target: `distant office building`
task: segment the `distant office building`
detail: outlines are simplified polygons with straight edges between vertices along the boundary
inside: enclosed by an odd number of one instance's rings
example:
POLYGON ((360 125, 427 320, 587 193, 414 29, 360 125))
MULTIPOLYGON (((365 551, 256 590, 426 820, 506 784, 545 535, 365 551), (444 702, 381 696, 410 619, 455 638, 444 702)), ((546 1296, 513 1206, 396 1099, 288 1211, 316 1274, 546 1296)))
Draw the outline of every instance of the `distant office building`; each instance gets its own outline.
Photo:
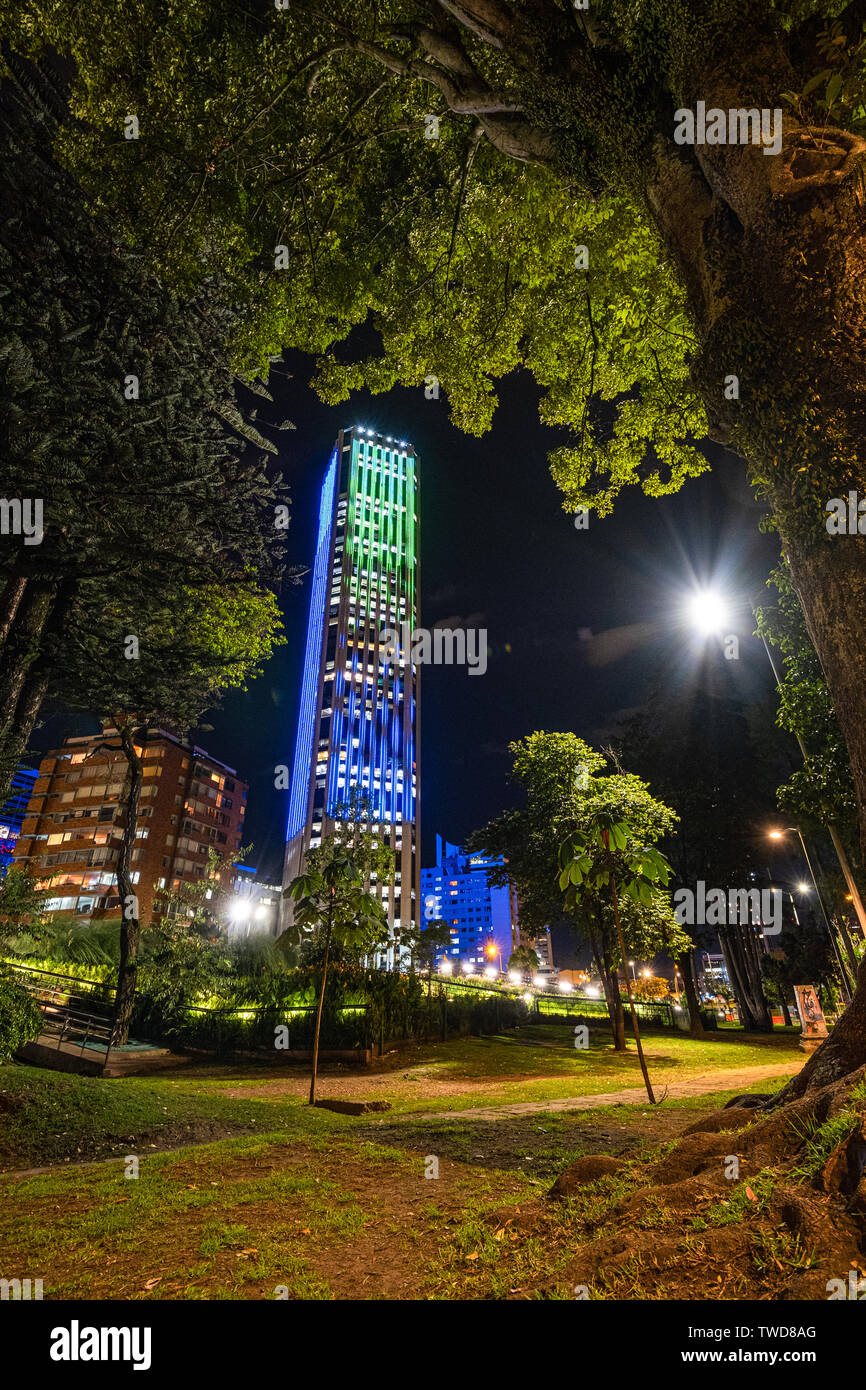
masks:
POLYGON ((697 981, 699 992, 712 997, 723 990, 728 990, 730 986, 729 976, 724 954, 704 951, 700 956, 700 964, 697 981))
POLYGON ((13 861, 16 845, 21 829, 26 811, 38 773, 36 769, 19 767, 12 778, 10 796, 0 808, 0 876, 4 876, 13 861))
MULTIPOLYGON (((122 805, 127 766, 116 732, 109 728, 99 735, 72 738, 42 758, 18 841, 15 858, 50 876, 51 897, 46 901, 47 910, 91 917, 116 915, 120 908, 115 872, 125 814, 122 805)), ((207 864, 207 851, 211 848, 221 855, 232 855, 241 847, 247 790, 233 769, 163 730, 152 730, 146 744, 138 749, 143 762, 143 780, 133 856, 133 877, 143 922, 153 915, 155 892, 202 880, 207 864)), ((225 887, 229 888, 231 871, 226 872, 225 887)))
POLYGON ((278 934, 281 899, 281 886, 261 878, 253 867, 237 863, 232 885, 233 896, 228 905, 227 913, 230 933, 235 936, 247 936, 263 934, 273 936, 278 934))
POLYGON ((468 855, 436 834, 436 866, 421 869, 421 897, 424 928, 435 921, 445 921, 451 929, 451 944, 438 963, 446 956, 455 964, 480 968, 493 965, 498 970, 506 970, 508 959, 519 940, 515 897, 510 886, 495 887, 490 884, 488 870, 501 866, 504 861, 479 854, 468 855))
POLYGON ((520 943, 530 949, 534 950, 539 960, 539 971, 543 974, 555 974, 550 928, 546 927, 544 932, 534 937, 521 933, 520 943))
MULTIPOLYGON (((419 672, 407 653, 397 658, 384 640, 387 631, 415 630, 418 616, 417 561, 418 496, 417 459, 412 446, 358 426, 340 431, 322 486, 288 820, 284 884, 300 873, 307 850, 318 846, 335 825, 335 814, 355 789, 369 800, 372 821, 396 855, 395 884, 380 889, 394 934, 418 922, 419 867, 417 854, 420 784, 418 761, 420 705, 419 672)), ((291 921, 291 900, 284 900, 283 923, 291 921)), ((393 949, 379 963, 394 963, 393 949)))

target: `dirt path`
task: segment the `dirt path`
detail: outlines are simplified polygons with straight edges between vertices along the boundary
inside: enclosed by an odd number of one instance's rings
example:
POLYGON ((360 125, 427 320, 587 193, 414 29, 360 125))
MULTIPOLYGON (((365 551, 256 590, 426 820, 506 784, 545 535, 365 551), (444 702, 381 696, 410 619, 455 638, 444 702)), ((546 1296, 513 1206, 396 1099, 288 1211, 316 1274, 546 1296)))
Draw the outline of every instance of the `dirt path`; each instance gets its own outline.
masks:
MULTIPOLYGON (((621 1104, 640 1104, 646 1101, 646 1090, 641 1087, 593 1095, 536 1102, 528 1102, 489 1107, 479 1107, 458 1111, 445 1111, 405 1114, 406 1120, 461 1119, 497 1120, 515 1116, 558 1111, 583 1110, 621 1104)), ((795 1069, 789 1062, 751 1068, 713 1071, 689 1080, 653 1086, 657 1099, 679 1099, 719 1090, 733 1090, 763 1079, 790 1074, 795 1069)))

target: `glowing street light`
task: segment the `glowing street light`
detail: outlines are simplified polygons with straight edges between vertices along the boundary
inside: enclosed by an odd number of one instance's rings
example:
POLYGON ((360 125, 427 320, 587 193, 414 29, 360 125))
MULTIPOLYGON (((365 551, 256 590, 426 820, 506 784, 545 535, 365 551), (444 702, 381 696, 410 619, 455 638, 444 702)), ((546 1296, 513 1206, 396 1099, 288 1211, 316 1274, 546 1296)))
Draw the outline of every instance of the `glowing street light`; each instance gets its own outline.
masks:
POLYGON ((851 994, 841 954, 835 933, 831 927, 828 915, 822 898, 809 854, 800 827, 795 825, 783 828, 775 828, 768 832, 768 837, 775 841, 781 841, 785 835, 792 832, 797 834, 824 922, 827 935, 831 943, 838 967, 839 977, 843 995, 850 1002, 851 994))
POLYGON ((687 611, 692 625, 701 633, 708 636, 723 630, 728 623, 729 616, 727 606, 719 593, 711 589, 702 589, 693 594, 687 605, 687 611))
POLYGON ((450 975, 454 969, 451 961, 445 958, 441 963, 439 969, 439 973, 446 975, 450 975))

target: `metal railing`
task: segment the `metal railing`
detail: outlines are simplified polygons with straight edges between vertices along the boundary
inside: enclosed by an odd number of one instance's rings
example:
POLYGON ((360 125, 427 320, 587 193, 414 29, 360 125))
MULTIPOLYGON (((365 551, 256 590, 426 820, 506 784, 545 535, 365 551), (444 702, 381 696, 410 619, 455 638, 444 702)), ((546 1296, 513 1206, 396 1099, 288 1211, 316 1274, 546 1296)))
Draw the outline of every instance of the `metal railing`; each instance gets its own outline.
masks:
POLYGON ((57 1052, 65 1045, 75 1045, 77 1039, 79 1053, 83 1056, 85 1047, 92 1043, 105 1048, 106 1063, 111 1048, 112 1018, 109 1006, 94 1008, 92 998, 70 992, 68 983, 79 985, 83 982, 71 976, 54 975, 38 968, 11 966, 19 975, 20 983, 28 990, 42 1012, 44 1034, 57 1037, 57 1052))

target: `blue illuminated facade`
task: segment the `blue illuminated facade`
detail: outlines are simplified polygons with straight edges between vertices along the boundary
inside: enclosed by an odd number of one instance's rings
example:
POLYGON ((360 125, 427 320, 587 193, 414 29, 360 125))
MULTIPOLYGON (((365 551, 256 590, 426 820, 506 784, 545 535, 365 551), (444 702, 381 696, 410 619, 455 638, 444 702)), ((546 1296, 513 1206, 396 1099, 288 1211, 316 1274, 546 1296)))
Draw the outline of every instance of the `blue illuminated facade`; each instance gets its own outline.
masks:
MULTIPOLYGON (((418 490, 417 459, 413 447, 360 426, 341 430, 323 482, 288 817, 285 883, 302 870, 306 849, 317 846, 333 827, 335 815, 356 787, 370 806, 372 824, 395 851, 395 882, 380 888, 394 932, 416 923, 420 888, 417 852, 420 780, 418 758, 420 706, 419 671, 410 656, 387 642, 386 633, 417 625, 418 566, 417 561, 418 490)), ((292 904, 287 903, 284 921, 288 923, 292 904)))
POLYGON ((320 502, 317 548, 313 567, 312 592, 308 621, 300 709, 296 739, 286 840, 290 842, 305 828, 306 821, 312 749, 317 710, 321 639, 327 593, 333 519, 333 507, 338 456, 336 448, 330 461, 323 485, 320 502))
POLYGON ((444 921, 450 928, 451 944, 437 959, 437 966, 447 957, 455 967, 467 965, 476 970, 492 967, 498 971, 506 969, 509 956, 519 943, 517 912, 513 891, 507 886, 491 886, 488 872, 505 862, 479 854, 468 854, 436 835, 436 866, 421 869, 422 928, 436 921, 444 921))
POLYGON ((10 796, 0 808, 0 876, 4 876, 13 861, 15 848, 39 770, 23 767, 19 767, 11 779, 10 796))

